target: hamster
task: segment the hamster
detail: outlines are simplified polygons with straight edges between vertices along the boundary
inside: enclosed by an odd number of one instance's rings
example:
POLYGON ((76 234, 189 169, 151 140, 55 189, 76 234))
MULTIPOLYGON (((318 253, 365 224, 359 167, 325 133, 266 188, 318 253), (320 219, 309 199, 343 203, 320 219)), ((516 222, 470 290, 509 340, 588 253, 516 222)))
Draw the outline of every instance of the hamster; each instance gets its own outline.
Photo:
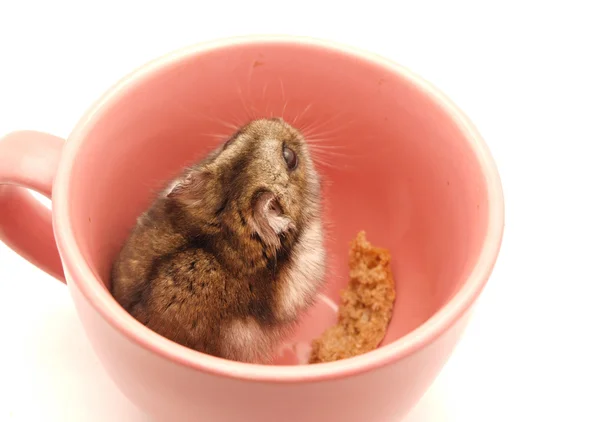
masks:
POLYGON ((139 218, 113 265, 111 273, 111 293, 121 306, 140 322, 168 339, 200 352, 235 361, 268 364, 277 347, 290 332, 299 317, 314 301, 317 293, 324 284, 326 260, 321 212, 321 183, 306 142, 300 132, 280 118, 254 119, 201 161, 182 172, 139 218))

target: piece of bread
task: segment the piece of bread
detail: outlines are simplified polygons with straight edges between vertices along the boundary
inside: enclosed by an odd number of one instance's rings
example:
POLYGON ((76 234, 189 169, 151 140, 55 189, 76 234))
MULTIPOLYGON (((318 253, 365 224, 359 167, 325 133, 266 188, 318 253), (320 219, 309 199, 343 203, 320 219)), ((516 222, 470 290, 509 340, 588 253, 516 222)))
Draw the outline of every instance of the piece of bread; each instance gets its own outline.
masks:
POLYGON ((341 292, 341 302, 339 307, 337 324, 327 330, 318 338, 312 341, 312 350, 309 363, 329 362, 352 357, 368 352, 378 347, 385 335, 391 318, 395 297, 395 286, 391 269, 391 257, 389 251, 374 247, 367 241, 365 232, 361 231, 351 244, 349 261, 350 275, 350 281, 348 287, 341 292))

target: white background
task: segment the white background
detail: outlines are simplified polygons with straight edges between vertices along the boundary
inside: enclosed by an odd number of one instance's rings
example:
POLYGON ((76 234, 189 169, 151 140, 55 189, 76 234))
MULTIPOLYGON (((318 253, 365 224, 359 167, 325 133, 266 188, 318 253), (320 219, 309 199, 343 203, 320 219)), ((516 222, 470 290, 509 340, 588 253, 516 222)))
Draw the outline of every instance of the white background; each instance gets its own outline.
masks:
MULTIPOLYGON (((52 0, 44 2, 0 0, 0 134, 17 129, 37 129, 66 137, 84 110, 117 79, 144 62, 187 44, 223 36, 256 33, 285 33, 328 38, 375 51, 410 67, 444 90, 470 115, 489 144, 499 166, 506 195, 506 221, 505 240, 497 266, 466 335, 434 385, 408 418, 409 422, 541 421, 554 417, 562 421, 599 421, 600 295, 600 162, 600 14, 592 1, 432 1, 396 2, 394 7, 363 0, 359 6, 324 1, 269 2, 253 0, 241 5, 218 0, 205 2, 134 2, 52 0)), ((31 266, 0 243, 0 421, 148 421, 119 392, 104 373, 85 338, 65 287, 31 266)))

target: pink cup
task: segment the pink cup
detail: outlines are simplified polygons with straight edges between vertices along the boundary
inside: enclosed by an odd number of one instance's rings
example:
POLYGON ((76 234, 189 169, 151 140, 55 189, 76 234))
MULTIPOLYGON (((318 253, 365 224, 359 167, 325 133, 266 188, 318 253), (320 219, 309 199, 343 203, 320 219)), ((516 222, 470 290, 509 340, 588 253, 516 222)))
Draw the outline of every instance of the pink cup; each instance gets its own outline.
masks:
POLYGON ((394 421, 405 415, 424 393, 446 361, 464 329, 473 306, 492 271, 502 240, 504 212, 501 184, 493 159, 473 125, 445 96, 408 70, 377 56, 327 42, 295 37, 253 37, 230 39, 189 47, 145 65, 116 84, 83 116, 67 142, 47 134, 26 131, 11 133, 0 141, 0 234, 4 242, 24 257, 68 285, 84 329, 103 366, 123 393, 142 409, 160 420, 251 421, 394 421), (326 306, 326 297, 335 302, 347 280, 348 242, 364 229, 372 243, 391 249, 397 289, 396 310, 381 348, 356 358, 318 365, 295 365, 299 351, 271 366, 231 362, 186 349, 142 326, 117 304, 106 288, 111 263, 138 214, 147 206, 156 189, 183 166, 206 153, 236 126, 252 117, 278 115, 304 130, 326 182, 324 192, 330 261, 328 284, 317 307, 304 318, 295 340, 307 342, 335 319, 334 311, 326 306), (52 213, 40 204, 24 188, 32 189, 52 198, 52 213))

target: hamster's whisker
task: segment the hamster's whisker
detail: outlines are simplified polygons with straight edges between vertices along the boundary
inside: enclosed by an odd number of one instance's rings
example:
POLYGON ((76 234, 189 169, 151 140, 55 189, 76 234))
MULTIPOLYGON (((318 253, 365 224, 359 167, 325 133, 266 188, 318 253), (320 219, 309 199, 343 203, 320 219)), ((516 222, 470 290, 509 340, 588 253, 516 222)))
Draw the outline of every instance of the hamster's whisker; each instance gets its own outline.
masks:
POLYGON ((238 130, 239 126, 229 122, 227 122, 216 117, 207 115, 202 112, 197 110, 193 113, 183 107, 179 104, 177 104, 178 108, 185 113, 190 117, 196 121, 201 122, 204 120, 197 117, 200 116, 207 120, 217 123, 221 125, 230 130, 234 131, 238 130))
POLYGON ((314 157, 313 156, 313 160, 316 166, 319 167, 332 169, 337 170, 339 170, 339 166, 337 166, 327 161, 319 159, 320 158, 314 157))
POLYGON ((308 147, 311 153, 321 154, 332 157, 341 158, 349 160, 357 159, 364 156, 364 154, 360 154, 347 145, 340 145, 337 141, 335 145, 329 144, 318 143, 312 142, 315 140, 311 138, 307 140, 308 147))
POLYGON ((344 146, 331 145, 321 145, 317 144, 307 143, 309 148, 311 151, 326 152, 347 152, 348 150, 349 149, 344 146))
POLYGON ((325 151, 312 148, 309 147, 312 156, 314 156, 318 158, 329 158, 337 156, 344 155, 343 153, 339 153, 330 151, 325 151))
POLYGON ((260 114, 260 111, 255 107, 251 103, 250 108, 251 106, 252 115, 253 116, 252 119, 256 119, 260 114))
POLYGON ((208 137, 210 138, 222 140, 226 140, 227 139, 229 135, 225 134, 211 134, 205 133, 200 135, 208 137))
POLYGON ((310 139, 306 139, 307 144, 311 147, 318 149, 335 150, 343 150, 347 149, 347 147, 343 145, 333 145, 324 143, 324 142, 331 141, 331 139, 320 139, 308 138, 310 139))
POLYGON ((349 160, 353 158, 352 156, 344 153, 328 152, 326 152, 312 151, 313 156, 315 156, 330 159, 340 159, 349 160))
POLYGON ((264 111, 265 112, 259 113, 265 117, 268 116, 270 107, 271 99, 271 98, 267 96, 267 89, 268 91, 270 85, 270 81, 267 81, 263 86, 261 102, 264 106, 264 111), (265 103, 266 100, 266 105, 265 103))
POLYGON ((233 114, 234 113, 229 112, 228 115, 228 120, 229 120, 235 124, 236 128, 235 132, 236 131, 241 127, 245 125, 248 121, 248 117, 244 118, 244 116, 240 117, 233 114))
POLYGON ((282 99, 285 99, 285 92, 282 78, 280 76, 279 79, 281 89, 282 99))
POLYGON ((267 101, 265 107, 265 115, 269 115, 270 112, 272 118, 272 111, 270 111, 271 99, 270 97, 267 97, 267 101))
POLYGON ((312 158, 315 164, 318 169, 328 169, 340 171, 343 170, 350 170, 350 166, 344 163, 345 164, 335 164, 335 165, 328 161, 320 160, 312 158))
POLYGON ((338 151, 344 151, 348 148, 344 145, 334 145, 317 142, 315 142, 311 140, 307 140, 306 142, 309 147, 310 148, 316 150, 321 150, 325 151, 329 150, 338 151))
POLYGON ((238 80, 238 95, 247 117, 252 120, 256 118, 254 116, 251 111, 248 107, 244 98, 241 87, 238 80))
MULTIPOLYGON (((308 133, 309 132, 318 131, 334 122, 334 120, 341 116, 344 112, 343 111, 339 111, 325 120, 320 122, 318 120, 311 124, 309 124, 303 127, 302 130, 308 133)), ((339 126, 339 124, 335 124, 334 126, 339 126)), ((347 124, 346 120, 344 123, 347 124)))
POLYGON ((297 120, 301 119, 310 108, 312 107, 313 103, 309 103, 306 107, 300 114, 296 115, 296 116, 293 121, 292 124, 295 124, 297 120))
POLYGON ((325 138, 330 137, 336 134, 338 134, 342 131, 347 129, 347 125, 343 125, 345 126, 340 126, 330 130, 325 131, 321 131, 315 132, 311 131, 303 132, 305 136, 305 137, 318 139, 319 138, 325 138))
POLYGON ((281 114, 281 116, 285 121, 285 117, 284 115, 288 104, 288 100, 286 100, 283 106, 281 114))
POLYGON ((286 100, 286 98, 284 86, 283 81, 281 77, 279 77, 279 80, 281 89, 281 93, 282 101, 284 101, 284 102, 281 113, 281 118, 285 120, 285 111, 287 107, 288 103, 289 100, 286 100))
POLYGON ((354 161, 358 156, 354 154, 351 154, 346 150, 337 151, 333 150, 321 149, 320 150, 318 146, 310 145, 308 147, 310 151, 312 157, 314 161, 325 162, 329 163, 330 161, 334 162, 339 166, 340 163, 345 162, 354 161))
POLYGON ((321 135, 326 134, 329 132, 334 132, 339 131, 345 128, 350 125, 354 121, 348 121, 346 120, 342 123, 334 123, 333 118, 322 122, 323 123, 316 122, 311 125, 304 128, 304 131, 309 134, 316 135, 321 135), (322 130, 329 127, 333 127, 336 129, 322 130))
POLYGON ((328 151, 325 151, 311 150, 311 152, 314 156, 318 156, 330 158, 336 158, 351 159, 352 157, 351 155, 344 153, 328 151))

